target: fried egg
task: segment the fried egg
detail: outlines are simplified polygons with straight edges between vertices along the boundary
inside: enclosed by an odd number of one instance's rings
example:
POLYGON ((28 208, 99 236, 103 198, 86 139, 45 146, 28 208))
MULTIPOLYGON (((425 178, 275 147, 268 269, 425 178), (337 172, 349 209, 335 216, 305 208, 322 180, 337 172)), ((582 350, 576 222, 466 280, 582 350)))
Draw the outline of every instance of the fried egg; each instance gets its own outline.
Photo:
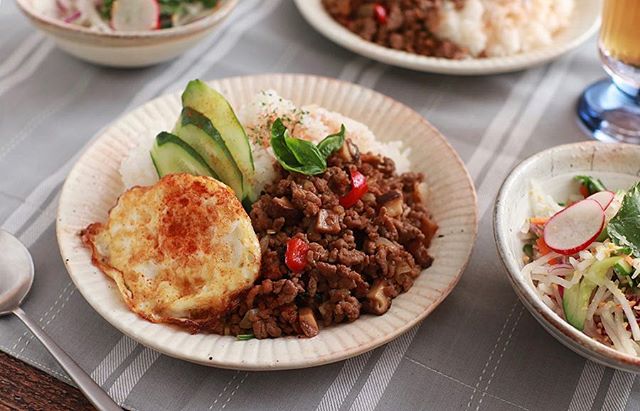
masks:
POLYGON ((249 217, 231 189, 213 178, 179 174, 165 176, 153 186, 132 188, 122 194, 110 212, 106 223, 93 223, 80 233, 84 244, 91 250, 93 263, 114 281, 122 297, 130 309, 149 321, 178 324, 194 332, 209 330, 217 326, 224 314, 237 305, 241 294, 258 279, 261 258, 259 243, 249 217))

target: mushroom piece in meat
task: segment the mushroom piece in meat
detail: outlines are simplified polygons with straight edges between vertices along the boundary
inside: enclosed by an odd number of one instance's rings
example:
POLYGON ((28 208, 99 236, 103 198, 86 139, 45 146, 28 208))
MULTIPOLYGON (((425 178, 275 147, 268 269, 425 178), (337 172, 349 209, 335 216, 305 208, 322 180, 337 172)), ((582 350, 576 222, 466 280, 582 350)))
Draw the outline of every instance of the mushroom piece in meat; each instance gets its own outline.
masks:
POLYGON ((378 199, 378 203, 383 207, 387 209, 387 214, 391 217, 397 217, 401 215, 403 210, 403 196, 401 192, 396 190, 393 190, 388 192, 381 195, 378 199))
POLYGON ((291 202, 290 200, 285 197, 273 197, 271 204, 271 211, 276 217, 295 218, 299 216, 299 212, 291 202))
POLYGON ((315 227, 315 231, 319 233, 327 234, 338 234, 341 230, 339 216, 334 213, 326 209, 322 209, 318 212, 315 227))
POLYGON ((367 294, 366 299, 365 307, 367 312, 379 315, 383 314, 389 310, 391 303, 391 299, 386 295, 385 290, 388 285, 385 280, 380 280, 376 280, 376 281, 367 294))
POLYGON ((352 140, 346 139, 341 147, 337 152, 337 155, 347 162, 351 162, 358 159, 360 155, 357 146, 350 141, 352 140))
POLYGON ((299 323, 302 330, 306 337, 313 337, 317 335, 319 331, 319 328, 313 313, 312 309, 308 307, 304 307, 299 309, 299 323))

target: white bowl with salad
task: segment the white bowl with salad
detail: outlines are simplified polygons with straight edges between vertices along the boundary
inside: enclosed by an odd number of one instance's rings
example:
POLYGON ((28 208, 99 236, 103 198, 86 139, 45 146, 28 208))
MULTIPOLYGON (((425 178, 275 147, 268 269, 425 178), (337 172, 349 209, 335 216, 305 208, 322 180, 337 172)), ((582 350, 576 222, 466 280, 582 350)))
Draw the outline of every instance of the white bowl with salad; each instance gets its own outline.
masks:
POLYGON ((48 36, 52 38, 61 49, 78 58, 89 62, 112 67, 143 67, 171 60, 191 48, 225 19, 237 4, 239 0, 16 0, 19 7, 35 26, 48 36))
POLYGON ((517 295, 532 314, 554 337, 580 355, 608 366, 632 372, 640 371, 640 146, 585 142, 554 147, 532 156, 516 167, 505 181, 498 195, 494 212, 494 233, 500 256, 508 271, 508 276, 517 295))

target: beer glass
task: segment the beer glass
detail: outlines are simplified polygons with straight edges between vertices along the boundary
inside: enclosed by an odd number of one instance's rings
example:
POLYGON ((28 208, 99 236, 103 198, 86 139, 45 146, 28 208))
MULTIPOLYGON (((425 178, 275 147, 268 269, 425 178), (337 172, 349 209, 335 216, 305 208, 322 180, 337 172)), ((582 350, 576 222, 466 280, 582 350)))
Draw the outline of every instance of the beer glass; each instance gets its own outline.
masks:
POLYGON ((602 26, 600 31, 599 46, 600 58, 609 78, 597 82, 586 89, 579 100, 578 113, 582 123, 594 138, 604 141, 615 142, 640 143, 640 0, 603 0, 602 26))

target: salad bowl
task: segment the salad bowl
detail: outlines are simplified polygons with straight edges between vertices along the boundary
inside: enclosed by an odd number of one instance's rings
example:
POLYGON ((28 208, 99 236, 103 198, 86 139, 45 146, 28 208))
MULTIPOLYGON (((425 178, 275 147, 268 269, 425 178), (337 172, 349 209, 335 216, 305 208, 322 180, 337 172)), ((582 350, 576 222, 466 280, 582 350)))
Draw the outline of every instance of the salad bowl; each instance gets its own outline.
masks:
POLYGON ((564 201, 576 188, 575 175, 588 175, 600 179, 610 190, 626 190, 640 180, 640 147, 632 145, 591 142, 584 142, 554 147, 534 155, 516 166, 505 180, 498 194, 494 210, 494 235, 500 257, 506 269, 508 278, 516 294, 523 304, 543 327, 560 342, 583 357, 610 367, 636 373, 640 372, 640 357, 623 353, 597 341, 572 326, 546 304, 523 273, 523 242, 520 236, 521 228, 532 214, 529 190, 532 180, 538 183, 540 187, 557 201, 564 201))
POLYGON ((40 12, 36 5, 37 0, 17 0, 17 4, 23 13, 36 28, 55 41, 58 47, 68 53, 80 59, 88 62, 112 67, 131 68, 148 66, 168 61, 187 51, 215 29, 232 11, 238 5, 238 0, 221 0, 214 10, 205 17, 184 25, 165 29, 144 31, 131 31, 124 32, 118 31, 106 32, 68 23, 62 20, 47 16, 40 12))

